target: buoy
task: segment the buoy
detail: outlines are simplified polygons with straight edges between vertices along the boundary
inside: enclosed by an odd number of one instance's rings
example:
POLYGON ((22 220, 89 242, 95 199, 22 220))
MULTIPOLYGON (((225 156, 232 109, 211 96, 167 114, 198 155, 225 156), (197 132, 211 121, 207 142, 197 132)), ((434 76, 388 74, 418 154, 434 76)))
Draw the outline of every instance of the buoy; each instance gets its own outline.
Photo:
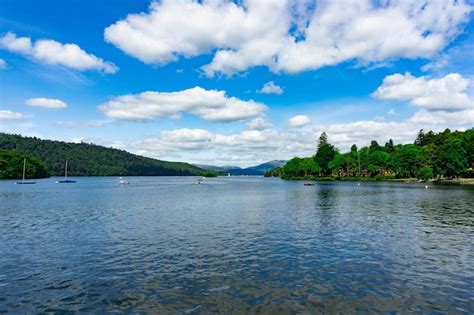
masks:
POLYGON ((357 183, 358 186, 360 186, 360 183, 357 183))
POLYGON ((428 185, 425 185, 425 189, 428 189, 428 185))

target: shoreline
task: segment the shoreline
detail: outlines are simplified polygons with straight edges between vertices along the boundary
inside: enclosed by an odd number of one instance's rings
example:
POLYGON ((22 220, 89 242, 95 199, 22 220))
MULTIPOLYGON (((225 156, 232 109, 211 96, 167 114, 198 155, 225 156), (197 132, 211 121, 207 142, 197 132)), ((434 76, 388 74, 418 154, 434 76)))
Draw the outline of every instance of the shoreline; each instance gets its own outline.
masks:
POLYGON ((373 178, 362 178, 358 179, 354 178, 349 178, 345 179, 341 178, 332 178, 328 177, 318 178, 307 178, 298 177, 294 178, 287 178, 282 180, 299 181, 329 182, 331 181, 346 182, 346 181, 353 182, 382 182, 405 183, 424 183, 452 185, 474 185, 474 178, 466 178, 444 179, 432 179, 424 181, 420 181, 419 179, 415 178, 388 179, 377 180, 373 178))

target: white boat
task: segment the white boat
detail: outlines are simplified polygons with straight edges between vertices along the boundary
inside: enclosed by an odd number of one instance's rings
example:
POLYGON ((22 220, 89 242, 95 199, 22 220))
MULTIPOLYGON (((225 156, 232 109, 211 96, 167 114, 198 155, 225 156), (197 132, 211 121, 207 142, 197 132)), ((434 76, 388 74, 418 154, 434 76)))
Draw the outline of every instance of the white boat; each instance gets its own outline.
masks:
POLYGON ((68 162, 66 159, 65 168, 65 175, 64 180, 56 181, 56 183, 76 183, 76 181, 72 180, 68 180, 67 177, 67 170, 68 166, 68 162))
POLYGON ((26 169, 26 158, 24 158, 23 169, 22 181, 16 182, 16 184, 34 184, 37 182, 31 181, 25 181, 26 169))
POLYGON ((229 173, 226 175, 229 177, 232 175, 229 173))
POLYGON ((119 180, 118 185, 121 186, 125 186, 129 184, 130 183, 126 180, 122 178, 124 177, 119 177, 119 180))

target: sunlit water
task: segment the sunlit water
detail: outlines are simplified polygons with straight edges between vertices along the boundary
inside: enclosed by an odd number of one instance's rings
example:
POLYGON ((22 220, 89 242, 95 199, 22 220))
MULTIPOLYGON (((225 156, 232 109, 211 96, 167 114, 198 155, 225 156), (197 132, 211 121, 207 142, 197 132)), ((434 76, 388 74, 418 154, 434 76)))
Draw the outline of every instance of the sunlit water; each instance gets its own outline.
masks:
POLYGON ((77 184, 56 184, 54 179, 41 180, 35 185, 16 185, 11 181, 0 181, 0 312, 23 313, 74 311, 84 312, 223 313, 409 312, 474 313, 474 192, 472 188, 432 186, 425 190, 424 184, 368 183, 320 183, 306 188, 303 183, 261 178, 212 178, 197 186, 193 177, 129 177, 130 186, 118 187, 116 178, 77 178, 77 184))

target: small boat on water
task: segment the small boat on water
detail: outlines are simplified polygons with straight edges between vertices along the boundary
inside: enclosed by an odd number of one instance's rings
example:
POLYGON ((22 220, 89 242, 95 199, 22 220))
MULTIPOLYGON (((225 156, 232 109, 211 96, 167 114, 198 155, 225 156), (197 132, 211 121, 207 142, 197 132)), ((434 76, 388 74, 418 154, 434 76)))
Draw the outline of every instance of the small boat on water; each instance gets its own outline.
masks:
POLYGON ((67 177, 67 172, 68 162, 66 159, 65 168, 65 175, 64 180, 56 181, 56 183, 76 183, 76 181, 72 180, 68 180, 67 177))
POLYGON ((26 158, 24 158, 23 169, 22 181, 19 181, 14 184, 36 184, 36 182, 34 181, 25 181, 26 169, 26 158))
POLYGON ((125 186, 129 184, 130 183, 126 180, 122 178, 124 177, 119 177, 119 180, 118 185, 121 186, 125 186))
POLYGON ((305 184, 304 182, 304 186, 315 186, 315 184, 310 182, 306 182, 305 184))

